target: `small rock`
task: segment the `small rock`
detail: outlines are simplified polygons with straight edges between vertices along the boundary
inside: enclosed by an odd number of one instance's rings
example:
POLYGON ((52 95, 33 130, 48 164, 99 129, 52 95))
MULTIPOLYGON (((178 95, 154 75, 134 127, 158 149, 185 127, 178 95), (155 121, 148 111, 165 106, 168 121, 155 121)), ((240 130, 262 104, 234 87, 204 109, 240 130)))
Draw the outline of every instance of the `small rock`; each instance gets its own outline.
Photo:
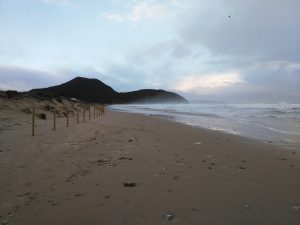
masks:
POLYGON ((164 216, 164 220, 169 222, 173 220, 175 217, 174 215, 170 213, 166 213, 164 216))
POLYGON ((124 187, 135 187, 136 185, 137 184, 131 181, 128 181, 123 183, 124 187))
POLYGON ((79 193, 77 193, 73 196, 78 197, 84 196, 82 195, 84 194, 79 193))
POLYGON ((119 160, 133 160, 133 158, 129 157, 120 157, 119 160))
POLYGON ((293 209, 299 211, 300 211, 300 206, 294 206, 293 209))
POLYGON ((129 139, 128 142, 133 142, 134 140, 133 139, 129 139))
POLYGON ((237 168, 239 169, 237 170, 242 171, 246 169, 246 168, 241 166, 237 168))
POLYGON ((39 115, 38 113, 38 118, 45 120, 46 120, 46 114, 44 113, 40 113, 39 115))
POLYGON ((244 204, 244 208, 248 210, 251 208, 250 205, 246 204, 245 206, 244 204))

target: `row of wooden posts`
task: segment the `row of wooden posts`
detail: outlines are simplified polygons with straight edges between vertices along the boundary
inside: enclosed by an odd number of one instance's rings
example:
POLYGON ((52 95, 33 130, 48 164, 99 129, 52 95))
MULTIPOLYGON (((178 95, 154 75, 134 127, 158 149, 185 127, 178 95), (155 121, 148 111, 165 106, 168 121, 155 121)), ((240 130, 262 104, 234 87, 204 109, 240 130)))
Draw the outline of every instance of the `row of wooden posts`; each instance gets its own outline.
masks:
MULTIPOLYGON (((93 110, 94 110, 93 114, 93 118, 97 118, 104 114, 105 114, 105 107, 102 105, 96 105, 98 106, 93 106, 93 110)), ((32 136, 35 136, 35 126, 36 125, 35 118, 35 106, 33 103, 32 108, 32 136)), ((86 111, 88 111, 89 120, 91 120, 91 108, 90 106, 88 107, 84 107, 83 110, 83 122, 86 122, 86 111)), ((56 110, 54 110, 53 115, 53 129, 55 132, 56 128, 56 110)), ((80 122, 79 114, 79 110, 77 107, 76 114, 77 124, 81 123, 80 122)), ((66 117, 66 125, 68 128, 69 124, 69 115, 67 112, 66 117)))

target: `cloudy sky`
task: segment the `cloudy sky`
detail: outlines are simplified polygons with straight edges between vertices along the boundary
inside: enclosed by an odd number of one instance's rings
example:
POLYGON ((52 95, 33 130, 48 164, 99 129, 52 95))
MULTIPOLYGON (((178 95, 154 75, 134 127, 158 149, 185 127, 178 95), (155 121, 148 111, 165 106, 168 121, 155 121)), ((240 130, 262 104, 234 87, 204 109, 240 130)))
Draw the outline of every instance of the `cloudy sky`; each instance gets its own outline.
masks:
POLYGON ((144 88, 164 89, 177 92, 191 100, 219 100, 229 102, 300 102, 300 0, 145 0, 0 0, 0 89, 16 89, 21 91, 58 84, 77 76, 98 78, 118 91, 128 91, 144 88))

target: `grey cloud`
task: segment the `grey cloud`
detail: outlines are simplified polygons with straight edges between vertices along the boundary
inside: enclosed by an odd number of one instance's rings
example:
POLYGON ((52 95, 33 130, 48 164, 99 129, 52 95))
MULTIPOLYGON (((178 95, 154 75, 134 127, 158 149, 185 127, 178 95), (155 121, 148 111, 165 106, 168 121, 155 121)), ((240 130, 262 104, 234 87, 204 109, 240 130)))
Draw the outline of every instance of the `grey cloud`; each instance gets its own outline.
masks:
POLYGON ((14 66, 10 66, 0 65, 0 89, 5 90, 10 90, 27 91, 31 89, 36 88, 46 87, 59 84, 60 82, 67 81, 68 78, 72 77, 72 74, 68 73, 59 76, 58 74, 55 75, 47 72, 36 70, 30 69, 14 66))
POLYGON ((300 21, 300 2, 297 0, 289 0, 285 1, 277 0, 268 0, 264 1, 258 0, 248 0, 244 1, 232 0, 225 1, 217 0, 196 0, 197 3, 191 11, 189 18, 182 23, 180 34, 186 42, 206 47, 212 52, 218 54, 224 54, 240 56, 248 56, 257 57, 258 59, 273 60, 300 61, 300 56, 299 52, 300 46, 300 31, 299 27, 300 21), (203 8, 204 4, 206 8, 203 8))
POLYGON ((212 94, 198 96, 192 93, 189 93, 189 97, 192 99, 196 99, 221 100, 227 102, 240 103, 245 103, 249 102, 256 103, 272 103, 285 102, 300 103, 300 94, 299 90, 300 84, 300 68, 291 70, 290 68, 290 64, 283 63, 279 63, 276 67, 271 67, 267 64, 262 64, 258 66, 246 68, 242 69, 242 78, 244 81, 243 83, 239 83, 220 90, 212 94))
POLYGON ((140 50, 136 52, 135 53, 134 57, 139 61, 146 61, 150 59, 152 60, 156 60, 157 61, 158 59, 167 58, 182 59, 184 58, 192 55, 192 51, 188 45, 178 40, 174 39, 174 40, 165 41, 157 43, 140 50))

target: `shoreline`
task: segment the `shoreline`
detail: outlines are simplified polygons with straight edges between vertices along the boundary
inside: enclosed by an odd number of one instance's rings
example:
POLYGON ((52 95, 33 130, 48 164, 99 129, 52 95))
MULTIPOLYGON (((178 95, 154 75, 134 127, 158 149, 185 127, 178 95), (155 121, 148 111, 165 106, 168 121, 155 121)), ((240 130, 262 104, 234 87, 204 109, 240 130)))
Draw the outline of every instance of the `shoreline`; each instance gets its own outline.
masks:
POLYGON ((82 224, 88 221, 90 225, 103 224, 166 224, 165 215, 171 213, 174 217, 171 223, 184 225, 191 224, 223 225, 240 224, 280 225, 284 224, 295 225, 300 223, 299 193, 300 182, 297 178, 300 173, 300 156, 298 152, 263 143, 243 137, 203 128, 196 128, 164 119, 145 115, 110 111, 105 116, 76 124, 74 116, 70 120, 70 127, 65 127, 65 119, 59 117, 56 132, 51 130, 52 120, 37 120, 37 136, 30 137, 30 116, 11 114, 17 120, 7 119, 8 128, 0 132, 0 174, 2 178, 0 184, 0 221, 7 220, 9 224, 52 224, 82 224), (123 182, 135 182, 136 187, 124 187, 123 182))
MULTIPOLYGON (((261 137, 256 133, 261 133, 261 130, 254 131, 253 129, 251 132, 251 126, 243 124, 245 127, 249 126, 249 128, 244 128, 244 133, 235 129, 228 129, 202 125, 198 123, 190 123, 188 119, 184 119, 179 116, 193 117, 193 115, 180 113, 172 114, 163 114, 163 112, 159 113, 154 110, 150 110, 149 112, 145 111, 144 112, 114 108, 110 108, 110 110, 117 112, 130 113, 135 114, 139 114, 147 116, 152 116, 158 118, 163 118, 173 122, 183 124, 197 128, 210 130, 227 134, 236 135, 242 137, 248 138, 252 140, 267 144, 271 144, 280 147, 290 150, 296 150, 300 149, 300 142, 295 141, 296 137, 296 135, 289 134, 295 137, 292 139, 282 136, 286 133, 280 133, 280 135, 267 138, 263 136, 261 137), (245 130, 247 130, 247 133, 245 133, 245 130)), ((265 128, 264 126, 260 128, 265 128)))

